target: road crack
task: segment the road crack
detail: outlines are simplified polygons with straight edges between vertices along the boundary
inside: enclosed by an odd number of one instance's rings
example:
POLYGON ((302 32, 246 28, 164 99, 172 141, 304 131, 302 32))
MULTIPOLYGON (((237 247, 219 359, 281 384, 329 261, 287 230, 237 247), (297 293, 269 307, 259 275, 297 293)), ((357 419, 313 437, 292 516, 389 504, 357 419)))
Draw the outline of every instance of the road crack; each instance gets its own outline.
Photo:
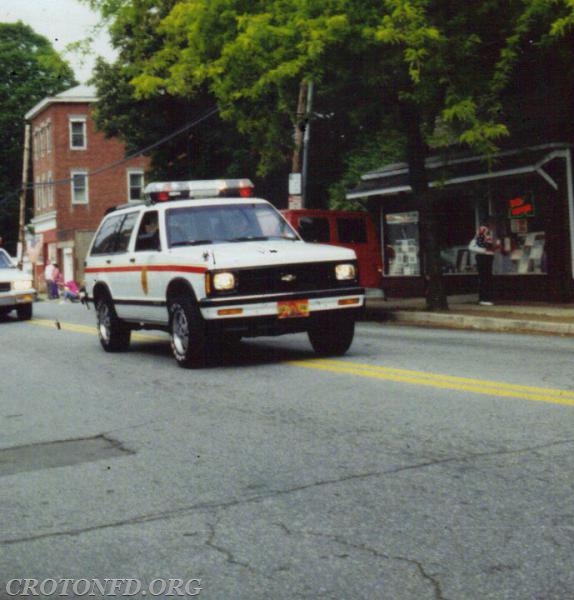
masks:
MULTIPOLYGON (((56 531, 14 538, 0 539, 0 545, 10 545, 66 536, 76 536, 102 530, 129 526, 182 517, 195 512, 207 512, 230 509, 239 506, 263 502, 267 500, 323 487, 337 485, 380 477, 385 477, 409 471, 421 470, 452 463, 463 462, 498 456, 513 455, 535 452, 564 445, 574 444, 574 439, 556 441, 522 448, 493 451, 426 461, 382 471, 368 471, 363 473, 353 474, 342 477, 322 480, 278 490, 263 494, 256 494, 229 501, 211 502, 202 502, 169 510, 140 515, 125 519, 79 528, 74 528, 62 531, 56 531)), ((115 443, 120 444, 117 440, 107 438, 115 443)))

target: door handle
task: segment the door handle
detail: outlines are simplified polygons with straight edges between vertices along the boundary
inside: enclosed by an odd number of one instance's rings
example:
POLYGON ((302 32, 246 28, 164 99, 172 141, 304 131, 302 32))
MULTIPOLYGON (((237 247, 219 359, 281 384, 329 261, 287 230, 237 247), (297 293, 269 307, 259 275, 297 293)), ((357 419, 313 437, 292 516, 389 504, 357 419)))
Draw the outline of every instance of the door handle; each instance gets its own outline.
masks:
POLYGON ((135 263, 136 261, 136 259, 134 258, 130 258, 130 263, 135 263))

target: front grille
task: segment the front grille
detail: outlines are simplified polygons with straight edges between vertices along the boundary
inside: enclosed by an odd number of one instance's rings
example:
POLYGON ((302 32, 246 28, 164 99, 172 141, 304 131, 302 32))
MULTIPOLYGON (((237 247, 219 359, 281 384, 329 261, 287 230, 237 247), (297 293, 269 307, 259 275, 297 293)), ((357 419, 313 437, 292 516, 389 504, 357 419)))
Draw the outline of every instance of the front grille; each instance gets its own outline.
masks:
POLYGON ((242 269, 237 271, 238 283, 235 294, 241 295, 286 293, 293 292, 322 290, 347 286, 353 282, 345 281, 341 282, 335 278, 334 269, 336 263, 313 263, 242 269))
POLYGON ((0 282, 0 292, 7 292, 11 290, 11 283, 9 282, 0 282))

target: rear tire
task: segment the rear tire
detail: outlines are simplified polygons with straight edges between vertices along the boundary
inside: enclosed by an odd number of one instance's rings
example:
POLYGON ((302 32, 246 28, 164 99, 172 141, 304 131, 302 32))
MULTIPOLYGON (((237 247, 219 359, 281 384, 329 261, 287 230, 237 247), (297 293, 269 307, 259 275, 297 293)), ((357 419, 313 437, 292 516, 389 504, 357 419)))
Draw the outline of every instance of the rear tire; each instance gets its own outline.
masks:
POLYGON ((332 315, 328 314, 322 315, 318 315, 308 332, 309 340, 314 350, 318 355, 327 356, 339 356, 345 354, 351 345, 354 335, 355 321, 354 317, 347 315, 332 315))
POLYGON ((103 349, 107 352, 119 352, 127 350, 130 344, 131 332, 130 328, 118 318, 112 301, 108 296, 104 296, 96 301, 96 307, 97 327, 99 339, 103 349))
POLYGON ((208 344, 206 326, 198 307, 189 298, 181 296, 172 300, 169 305, 170 343, 173 355, 180 367, 185 368, 196 368, 206 366, 208 357, 208 344))
POLYGON ((23 321, 32 319, 33 308, 32 307, 32 303, 28 303, 17 306, 16 311, 18 320, 23 321))

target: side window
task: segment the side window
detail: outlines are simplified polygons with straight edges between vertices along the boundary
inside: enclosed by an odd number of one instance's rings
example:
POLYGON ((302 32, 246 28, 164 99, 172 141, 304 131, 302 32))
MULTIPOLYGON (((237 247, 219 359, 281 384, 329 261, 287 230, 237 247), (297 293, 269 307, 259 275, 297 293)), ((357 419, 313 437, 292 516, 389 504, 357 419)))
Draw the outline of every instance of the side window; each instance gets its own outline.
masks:
POLYGON ((71 117, 69 123, 70 148, 76 150, 83 150, 87 148, 86 129, 86 117, 71 117))
POLYGON ((339 218, 337 221, 338 242, 351 244, 366 243, 367 239, 366 224, 364 220, 359 218, 339 218))
POLYGON ((71 174, 71 190, 72 204, 88 204, 89 200, 88 177, 86 171, 73 171, 71 174))
POLYGON ((144 186, 144 175, 143 171, 130 170, 128 173, 128 202, 142 200, 144 196, 143 192, 144 186))
POLYGON ((137 234, 135 250, 140 251, 160 250, 159 229, 158 213, 155 211, 151 211, 144 214, 137 234))
POLYGON ((304 216, 299 219, 299 232, 304 240, 308 242, 319 242, 326 243, 330 242, 329 224, 328 219, 321 217, 308 217, 304 216))
POLYGON ((133 231, 138 214, 137 212, 133 212, 127 214, 121 225, 118 236, 116 248, 115 252, 125 252, 127 251, 132 232, 133 231))
POLYGON ((97 233, 91 251, 91 255, 97 255, 113 253, 115 249, 117 233, 123 219, 123 215, 115 215, 105 219, 97 233))

